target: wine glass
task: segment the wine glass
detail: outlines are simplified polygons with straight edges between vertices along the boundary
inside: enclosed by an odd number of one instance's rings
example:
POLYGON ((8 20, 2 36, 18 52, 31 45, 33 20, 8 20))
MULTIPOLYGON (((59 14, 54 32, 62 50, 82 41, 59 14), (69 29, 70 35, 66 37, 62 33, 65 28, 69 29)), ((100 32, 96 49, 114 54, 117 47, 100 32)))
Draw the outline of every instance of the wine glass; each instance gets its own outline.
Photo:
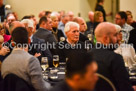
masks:
POLYGON ((42 57, 41 62, 41 66, 44 71, 49 67, 48 60, 48 58, 46 57, 42 57))
POLYGON ((57 68, 59 64, 59 56, 58 55, 54 55, 53 58, 53 64, 55 68, 57 68))
POLYGON ((92 34, 88 34, 87 36, 90 41, 92 41, 93 37, 93 35, 92 34))

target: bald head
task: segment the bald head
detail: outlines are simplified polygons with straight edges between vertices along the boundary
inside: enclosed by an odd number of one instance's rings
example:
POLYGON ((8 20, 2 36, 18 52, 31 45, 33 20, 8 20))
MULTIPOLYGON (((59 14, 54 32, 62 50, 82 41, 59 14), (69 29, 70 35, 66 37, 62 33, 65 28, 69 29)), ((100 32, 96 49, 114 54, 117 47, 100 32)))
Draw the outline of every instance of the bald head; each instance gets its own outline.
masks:
POLYGON ((93 19, 94 15, 94 12, 90 11, 88 14, 88 17, 92 23, 94 21, 94 17, 93 19))
POLYGON ((99 42, 106 43, 104 42, 109 43, 116 43, 117 39, 116 36, 117 38, 117 32, 114 24, 108 22, 105 22, 101 23, 96 27, 95 32, 96 40, 99 42))
POLYGON ((74 15, 75 14, 71 11, 70 11, 66 14, 69 16, 69 20, 72 21, 73 21, 74 15))
POLYGON ((80 30, 79 28, 80 32, 85 32, 87 28, 86 24, 83 18, 81 17, 76 17, 76 19, 75 17, 73 21, 78 23, 80 26, 80 30))
POLYGON ((18 21, 13 21, 15 22, 12 22, 9 28, 10 35, 11 33, 12 35, 13 30, 18 27, 25 27, 24 24, 18 21))

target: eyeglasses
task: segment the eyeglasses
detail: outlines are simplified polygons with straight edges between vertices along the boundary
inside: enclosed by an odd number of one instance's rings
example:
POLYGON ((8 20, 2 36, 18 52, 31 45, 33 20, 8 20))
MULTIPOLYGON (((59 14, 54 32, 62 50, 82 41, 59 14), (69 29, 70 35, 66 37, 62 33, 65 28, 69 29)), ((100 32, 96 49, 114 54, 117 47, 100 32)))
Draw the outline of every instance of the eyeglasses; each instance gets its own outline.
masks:
POLYGON ((115 18, 115 20, 121 20, 121 18, 115 18))

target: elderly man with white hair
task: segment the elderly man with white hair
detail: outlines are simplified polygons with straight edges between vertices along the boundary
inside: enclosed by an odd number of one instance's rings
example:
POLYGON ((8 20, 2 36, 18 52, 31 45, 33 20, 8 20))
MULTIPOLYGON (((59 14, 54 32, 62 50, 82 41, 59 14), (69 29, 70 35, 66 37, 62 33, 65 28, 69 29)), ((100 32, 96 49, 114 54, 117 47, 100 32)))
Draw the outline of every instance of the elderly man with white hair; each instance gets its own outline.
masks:
POLYGON ((66 33, 67 39, 65 41, 61 42, 60 41, 57 45, 57 52, 60 57, 60 61, 61 61, 65 62, 67 57, 68 57, 71 52, 81 52, 86 51, 84 43, 79 41, 79 24, 78 24, 75 22, 69 22, 67 23, 66 24, 64 29, 65 35, 66 33))

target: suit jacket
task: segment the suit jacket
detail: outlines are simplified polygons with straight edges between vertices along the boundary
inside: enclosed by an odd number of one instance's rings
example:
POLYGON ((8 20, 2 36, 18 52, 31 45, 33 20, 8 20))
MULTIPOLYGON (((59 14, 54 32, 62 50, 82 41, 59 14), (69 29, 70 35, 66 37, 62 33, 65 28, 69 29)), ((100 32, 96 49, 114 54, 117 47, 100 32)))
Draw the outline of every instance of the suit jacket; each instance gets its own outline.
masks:
POLYGON ((35 36, 41 39, 44 39, 46 44, 46 42, 52 43, 55 42, 56 43, 55 37, 53 35, 51 31, 41 28, 40 27, 34 35, 35 36))
POLYGON ((134 29, 130 31, 130 34, 128 42, 129 44, 133 44, 133 46, 136 52, 136 39, 135 41, 136 33, 136 29, 134 29))
POLYGON ((89 40, 86 36, 81 33, 80 32, 79 41, 84 42, 87 40, 89 40))
POLYGON ((30 46, 29 46, 30 49, 29 51, 30 54, 35 55, 35 53, 41 53, 41 56, 38 57, 38 58, 41 61, 41 57, 48 57, 48 60, 49 60, 49 64, 52 59, 52 55, 49 49, 44 49, 41 47, 41 45, 43 45, 45 42, 43 39, 38 38, 36 36, 32 36, 32 42, 30 43, 30 46), (38 45, 37 44, 38 44, 38 45), (40 46, 40 47, 39 47, 40 46))
POLYGON ((47 85, 44 80, 42 76, 42 71, 40 65, 40 64, 37 58, 34 57, 28 53, 20 49, 21 50, 17 50, 13 49, 12 53, 6 58, 2 64, 2 69, 1 71, 3 79, 4 77, 5 79, 6 75, 10 74, 14 74, 26 81, 29 85, 31 85, 36 89, 34 90, 41 91, 47 91, 46 86, 47 85))
POLYGON ((65 62, 66 60, 66 58, 68 58, 70 53, 73 52, 78 52, 87 51, 85 48, 85 44, 82 42, 78 41, 78 43, 74 46, 73 46, 66 41, 62 41, 64 42, 59 42, 56 46, 56 51, 58 56, 59 54, 60 61, 61 61, 65 62))
MULTIPOLYGON (((53 45, 54 44, 56 44, 56 40, 54 36, 51 31, 41 28, 40 27, 34 35, 35 36, 41 39, 44 39, 45 41, 45 43, 53 45)), ((52 54, 55 54, 55 52, 52 47, 49 46, 49 50, 50 50, 52 54)), ((46 48, 47 48, 47 47, 46 46, 46 48)))
MULTIPOLYGON (((107 48, 104 46, 100 44, 100 45, 97 44, 96 48, 92 49, 91 52, 92 52, 94 56, 94 60, 97 62, 98 66, 98 73, 101 74, 109 79, 115 86, 117 90, 118 91, 133 91, 132 87, 129 80, 129 76, 124 64, 124 62, 122 56, 113 52, 113 49, 109 48, 107 48)), ((103 80, 99 79, 96 85, 96 91, 112 91, 110 86, 107 86, 107 85, 103 80)))
POLYGON ((67 81, 63 81, 61 82, 51 89, 48 91, 73 91, 71 87, 70 89, 70 86, 65 82, 67 81))

